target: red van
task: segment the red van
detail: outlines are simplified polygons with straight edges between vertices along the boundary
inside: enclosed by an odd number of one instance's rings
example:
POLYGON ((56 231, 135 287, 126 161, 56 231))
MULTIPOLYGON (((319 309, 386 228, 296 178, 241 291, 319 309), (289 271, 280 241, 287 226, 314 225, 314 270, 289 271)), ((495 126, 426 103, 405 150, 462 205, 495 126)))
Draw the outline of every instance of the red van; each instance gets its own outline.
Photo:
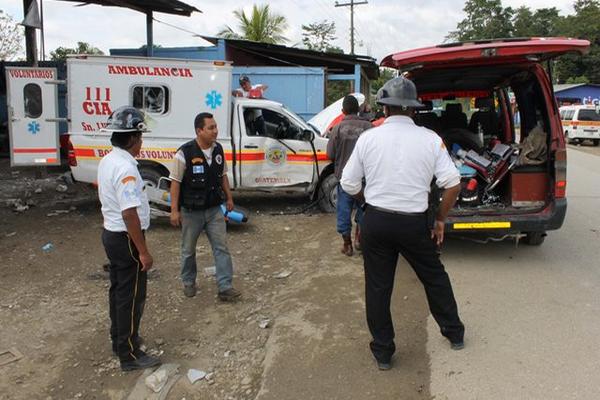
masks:
POLYGON ((559 229, 562 225, 566 214, 566 147, 559 112, 548 73, 551 69, 550 61, 544 68, 545 62, 567 53, 586 54, 590 45, 589 41, 560 38, 533 38, 527 39, 484 40, 465 43, 453 43, 395 53, 384 58, 380 66, 394 68, 414 81, 421 99, 428 107, 416 113, 416 122, 433 130, 441 136, 461 173, 462 190, 459 199, 446 224, 446 233, 462 235, 476 234, 491 237, 516 236, 532 246, 543 243, 547 231, 559 229))

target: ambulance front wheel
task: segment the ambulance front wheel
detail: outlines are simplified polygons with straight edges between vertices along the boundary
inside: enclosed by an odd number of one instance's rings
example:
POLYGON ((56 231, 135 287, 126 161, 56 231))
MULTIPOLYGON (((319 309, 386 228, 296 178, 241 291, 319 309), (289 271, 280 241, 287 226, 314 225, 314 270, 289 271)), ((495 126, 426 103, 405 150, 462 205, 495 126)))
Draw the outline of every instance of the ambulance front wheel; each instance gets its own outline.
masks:
POLYGON ((600 145, 600 139, 594 139, 593 142, 593 146, 597 147, 598 146, 600 145))
POLYGON ((149 166, 142 166, 139 170, 142 178, 146 186, 154 188, 158 188, 159 181, 163 174, 156 169, 149 166))
POLYGON ((334 174, 329 174, 331 175, 326 176, 321 183, 319 191, 319 198, 318 203, 323 212, 329 213, 333 213, 336 211, 337 199, 337 190, 338 180, 334 174))

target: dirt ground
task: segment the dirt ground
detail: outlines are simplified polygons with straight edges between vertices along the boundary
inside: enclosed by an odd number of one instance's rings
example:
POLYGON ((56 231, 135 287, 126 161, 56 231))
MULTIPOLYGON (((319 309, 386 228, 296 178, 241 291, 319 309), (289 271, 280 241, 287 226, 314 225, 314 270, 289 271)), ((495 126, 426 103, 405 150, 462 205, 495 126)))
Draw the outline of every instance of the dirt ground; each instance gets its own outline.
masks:
MULTIPOLYGON (((217 300, 214 278, 204 274, 204 268, 214 265, 207 240, 202 236, 198 244, 199 294, 190 300, 182 295, 179 277, 179 232, 164 221, 155 220, 147 238, 156 266, 149 276, 148 295, 141 331, 150 352, 161 356, 164 362, 179 363, 182 376, 170 391, 167 399, 285 399, 380 398, 429 399, 425 324, 427 313, 424 296, 412 272, 398 274, 406 307, 399 311, 405 323, 397 328, 397 335, 408 338, 396 344, 407 359, 403 367, 383 377, 375 368, 367 346, 369 338, 364 317, 362 258, 357 255, 351 258, 340 255, 334 216, 317 212, 287 215, 305 206, 308 200, 297 195, 277 196, 260 194, 244 195, 235 194, 236 203, 251 211, 248 224, 228 227, 228 240, 235 267, 234 285, 244 293, 241 301, 226 305, 217 300), (212 378, 191 385, 185 376, 189 367, 213 373, 212 378), (261 328, 260 322, 268 319, 269 327, 261 328)), ((61 181, 59 170, 42 180, 33 178, 31 170, 1 175, 5 203, 0 209, 0 351, 15 347, 24 357, 0 367, 0 399, 122 399, 128 396, 142 372, 122 373, 111 351, 108 335, 107 274, 101 268, 106 259, 100 241, 102 222, 93 190, 69 184, 66 193, 54 190, 61 181), (10 199, 31 199, 31 208, 17 213, 10 199), (50 242, 53 248, 47 252, 41 248, 50 242)))

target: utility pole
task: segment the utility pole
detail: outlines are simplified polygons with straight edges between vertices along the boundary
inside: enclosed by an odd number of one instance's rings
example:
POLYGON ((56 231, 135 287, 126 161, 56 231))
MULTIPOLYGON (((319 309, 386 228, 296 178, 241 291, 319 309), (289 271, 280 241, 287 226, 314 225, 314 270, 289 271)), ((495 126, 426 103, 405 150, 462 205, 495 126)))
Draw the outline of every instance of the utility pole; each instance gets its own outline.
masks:
POLYGON ((351 47, 350 54, 354 54, 354 6, 366 4, 368 4, 368 1, 355 2, 354 0, 350 0, 350 2, 341 4, 336 1, 335 3, 335 7, 345 7, 350 6, 351 18, 350 36, 351 38, 351 47))
MULTIPOLYGON (((31 66, 37 67, 38 63, 37 43, 36 36, 35 26, 34 26, 36 22, 39 24, 39 15, 36 15, 37 21, 30 22, 27 17, 33 17, 29 14, 32 4, 37 0, 23 0, 24 15, 25 17, 24 22, 25 29, 26 51, 27 64, 31 66)), ((35 8, 35 13, 37 13, 37 4, 38 3, 34 4, 35 8)))

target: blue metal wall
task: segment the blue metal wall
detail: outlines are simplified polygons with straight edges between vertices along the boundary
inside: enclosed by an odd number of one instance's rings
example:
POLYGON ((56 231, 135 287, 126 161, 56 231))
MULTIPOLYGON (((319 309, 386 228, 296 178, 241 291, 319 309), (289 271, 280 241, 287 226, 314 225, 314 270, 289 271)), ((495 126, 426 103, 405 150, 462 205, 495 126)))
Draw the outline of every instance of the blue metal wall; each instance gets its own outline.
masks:
POLYGON ((556 92, 555 93, 556 98, 577 98, 581 99, 583 104, 585 102, 584 99, 592 98, 591 99, 593 103, 595 99, 597 103, 600 102, 600 87, 585 85, 581 86, 556 92))
POLYGON ((268 90, 263 94, 268 99, 280 102, 288 108, 307 120, 319 112, 324 109, 325 77, 325 72, 324 68, 311 67, 234 67, 233 72, 233 84, 234 88, 239 86, 238 82, 240 75, 247 75, 253 84, 264 84, 268 85, 268 90))

